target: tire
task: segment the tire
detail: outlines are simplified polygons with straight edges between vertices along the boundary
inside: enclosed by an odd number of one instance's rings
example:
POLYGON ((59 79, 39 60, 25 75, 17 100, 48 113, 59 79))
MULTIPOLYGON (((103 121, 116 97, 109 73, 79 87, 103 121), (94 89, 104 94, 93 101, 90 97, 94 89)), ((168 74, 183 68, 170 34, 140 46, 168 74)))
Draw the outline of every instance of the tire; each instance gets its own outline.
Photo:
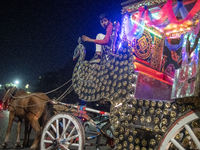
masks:
POLYGON ((170 126, 165 134, 162 139, 158 147, 158 150, 168 150, 172 149, 185 150, 185 149, 189 150, 196 149, 200 149, 200 144, 198 132, 200 132, 200 118, 199 120, 200 114, 200 110, 196 110, 198 111, 190 111, 188 112, 176 119, 176 121, 171 125, 170 126), (177 137, 178 134, 181 135, 179 139, 177 137))
MULTIPOLYGON (((108 143, 112 141, 114 142, 113 135, 113 131, 111 127, 111 123, 109 122, 107 123, 103 126, 101 130, 105 133, 105 135, 103 134, 97 138, 97 142, 95 143, 99 144, 103 144, 106 145, 106 144, 110 145, 110 150, 111 149, 114 147, 108 143)), ((98 150, 104 150, 105 148, 105 146, 103 148, 101 147, 96 147, 100 149, 98 150)), ((107 150, 109 147, 106 148, 107 150)))
POLYGON ((50 119, 46 124, 43 130, 42 137, 41 135, 41 140, 40 149, 43 150, 49 150, 65 149, 82 150, 84 149, 85 141, 85 135, 83 127, 78 118, 77 118, 73 115, 69 113, 59 113, 50 118, 50 119))
POLYGON ((86 133, 89 133, 90 132, 90 128, 89 125, 85 125, 84 129, 86 133))
MULTIPOLYGON (((106 137, 107 136, 111 138, 113 138, 113 131, 111 127, 111 123, 109 122, 102 127, 102 131, 106 133, 106 137)), ((106 138, 105 136, 104 138, 106 138)))

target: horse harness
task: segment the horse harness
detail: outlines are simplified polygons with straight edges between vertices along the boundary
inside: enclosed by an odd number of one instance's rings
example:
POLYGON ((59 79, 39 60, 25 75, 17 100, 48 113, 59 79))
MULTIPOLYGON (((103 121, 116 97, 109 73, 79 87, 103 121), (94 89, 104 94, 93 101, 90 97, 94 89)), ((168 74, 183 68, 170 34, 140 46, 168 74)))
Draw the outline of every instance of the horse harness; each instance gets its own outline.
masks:
POLYGON ((10 104, 10 102, 12 98, 15 99, 17 99, 12 95, 15 95, 16 91, 17 93, 17 88, 15 88, 15 89, 12 94, 11 91, 13 88, 9 89, 8 89, 5 95, 6 95, 6 101, 4 96, 3 101, 3 103, 7 102, 8 106, 10 106, 14 109, 15 113, 16 111, 15 107, 18 107, 22 109, 27 113, 30 112, 38 118, 39 118, 37 115, 30 111, 28 111, 24 108, 19 106, 14 106, 10 104), (7 94, 8 95, 9 93, 10 97, 8 98, 7 94))

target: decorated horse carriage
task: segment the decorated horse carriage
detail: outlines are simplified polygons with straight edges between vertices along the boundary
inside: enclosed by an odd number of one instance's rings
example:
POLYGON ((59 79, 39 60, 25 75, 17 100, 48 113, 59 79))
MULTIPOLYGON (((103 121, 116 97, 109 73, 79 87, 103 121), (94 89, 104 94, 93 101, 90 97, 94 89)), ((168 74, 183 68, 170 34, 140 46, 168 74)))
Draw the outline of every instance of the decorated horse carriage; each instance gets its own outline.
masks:
MULTIPOLYGON (((74 90, 78 95, 80 99, 87 102, 108 101, 111 103, 110 112, 100 111, 82 106, 75 105, 52 101, 56 109, 62 111, 52 117, 45 126, 42 134, 41 143, 41 149, 53 149, 60 146, 61 149, 83 149, 86 144, 86 140, 90 138, 97 138, 102 135, 109 139, 108 144, 117 149, 130 150, 157 150, 176 149, 180 150, 191 149, 200 149, 200 112, 199 108, 200 104, 199 91, 200 82, 199 74, 200 70, 199 63, 199 45, 200 29, 199 16, 200 0, 187 0, 183 1, 161 0, 157 1, 151 0, 146 0, 139 2, 130 0, 123 3, 122 15, 123 17, 120 33, 120 27, 118 22, 114 22, 113 32, 111 36, 112 44, 111 48, 103 50, 102 57, 100 63, 95 64, 85 60, 85 48, 81 43, 80 39, 74 53, 74 59, 79 57, 78 61, 74 69, 72 80, 74 90), (87 112, 109 115, 109 120, 101 131, 97 127, 97 136, 93 137, 85 137, 84 127, 80 120, 83 118, 89 121, 95 126, 91 117, 87 112), (108 129, 112 132, 113 136, 107 134, 108 129), (114 145, 111 141, 114 140, 114 145)), ((100 144, 98 139, 96 145, 100 144)))

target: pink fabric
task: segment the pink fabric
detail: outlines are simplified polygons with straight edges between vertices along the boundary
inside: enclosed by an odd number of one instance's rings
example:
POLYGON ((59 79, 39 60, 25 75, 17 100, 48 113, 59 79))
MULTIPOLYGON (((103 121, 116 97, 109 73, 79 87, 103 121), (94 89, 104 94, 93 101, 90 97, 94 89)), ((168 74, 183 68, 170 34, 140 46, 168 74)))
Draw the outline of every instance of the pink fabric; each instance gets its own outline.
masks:
POLYGON ((150 21, 149 16, 148 19, 148 24, 151 25, 155 25, 155 26, 159 24, 162 24, 167 18, 169 12, 168 9, 169 8, 171 3, 170 2, 169 0, 168 0, 166 4, 164 6, 160 11, 158 15, 160 19, 154 20, 155 21, 150 21))
POLYGON ((167 2, 159 13, 159 15, 157 15, 161 18, 160 19, 152 21, 151 22, 149 18, 146 20, 148 20, 148 24, 151 25, 155 25, 155 26, 159 24, 161 24, 167 19, 169 19, 170 23, 178 24, 182 24, 184 22, 188 20, 191 20, 194 15, 200 10, 200 0, 197 0, 196 4, 195 5, 192 9, 188 14, 185 19, 181 20, 183 21, 178 21, 176 18, 175 14, 173 13, 172 0, 168 0, 167 2))
POLYGON ((104 39, 103 40, 99 40, 95 39, 94 43, 97 44, 101 45, 105 45, 109 43, 110 37, 112 33, 112 27, 113 29, 112 23, 110 23, 107 28, 106 30, 106 34, 104 39))
MULTIPOLYGON (((138 23, 140 21, 142 14, 143 10, 144 11, 146 10, 142 7, 139 7, 138 11, 139 9, 138 15, 135 21, 138 23)), ((134 23, 134 25, 130 33, 134 33, 136 29, 138 26, 138 24, 134 23)))
POLYGON ((181 20, 183 21, 178 21, 176 18, 176 17, 173 12, 172 5, 172 0, 168 0, 170 4, 169 10, 168 15, 169 13, 168 18, 171 23, 180 24, 181 24, 187 20, 191 20, 194 15, 200 10, 200 0, 197 1, 195 5, 192 9, 188 14, 185 19, 181 20))

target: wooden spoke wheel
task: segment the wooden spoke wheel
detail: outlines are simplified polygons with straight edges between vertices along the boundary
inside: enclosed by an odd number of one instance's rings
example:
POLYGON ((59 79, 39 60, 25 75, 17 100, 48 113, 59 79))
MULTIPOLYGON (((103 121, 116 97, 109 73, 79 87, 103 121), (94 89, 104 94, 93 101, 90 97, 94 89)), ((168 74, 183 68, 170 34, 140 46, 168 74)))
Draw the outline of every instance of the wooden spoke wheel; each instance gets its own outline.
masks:
POLYGON ((41 146, 40 144, 41 150, 55 150, 59 149, 66 150, 83 150, 85 143, 85 135, 83 127, 79 119, 72 114, 68 113, 59 113, 51 117, 51 118, 47 123, 44 128, 41 138, 41 146))
POLYGON ((200 141, 199 143, 200 137, 200 110, 196 110, 198 111, 190 111, 186 113, 177 119, 169 128, 163 137, 159 145, 158 150, 167 150, 176 149, 181 150, 196 149, 200 149, 200 141))

